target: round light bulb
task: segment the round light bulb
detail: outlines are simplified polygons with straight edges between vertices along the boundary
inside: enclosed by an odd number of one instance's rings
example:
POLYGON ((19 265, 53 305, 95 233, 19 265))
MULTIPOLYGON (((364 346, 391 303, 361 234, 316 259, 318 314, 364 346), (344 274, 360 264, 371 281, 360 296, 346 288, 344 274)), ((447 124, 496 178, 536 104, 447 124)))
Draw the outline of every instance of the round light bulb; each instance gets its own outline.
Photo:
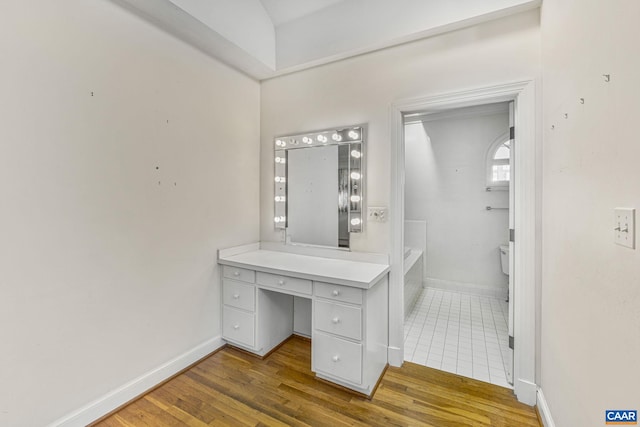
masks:
POLYGON ((351 175, 350 175, 353 180, 359 180, 361 178, 361 174, 357 172, 352 172, 351 175))
POLYGON ((332 136, 332 139, 337 142, 341 141, 342 140, 342 136, 340 134, 336 133, 335 132, 332 136))
POLYGON ((302 138, 302 142, 308 144, 312 144, 313 140, 310 138, 305 136, 305 137, 302 138))
POLYGON ((348 135, 350 139, 354 139, 354 140, 358 138, 359 137, 359 133, 355 131, 351 130, 353 131, 349 131, 348 135))
POLYGON ((361 157, 361 153, 360 152, 356 150, 352 150, 351 152, 351 156, 355 158, 356 158, 356 159, 361 157))
POLYGON ((354 218, 352 219, 351 220, 351 224, 355 226, 356 225, 360 225, 361 223, 361 222, 360 218, 354 218))
POLYGON ((360 202, 361 198, 361 197, 357 195, 354 195, 350 197, 351 202, 360 202))
POLYGON ((275 223, 280 223, 280 217, 275 217, 274 220, 275 223))

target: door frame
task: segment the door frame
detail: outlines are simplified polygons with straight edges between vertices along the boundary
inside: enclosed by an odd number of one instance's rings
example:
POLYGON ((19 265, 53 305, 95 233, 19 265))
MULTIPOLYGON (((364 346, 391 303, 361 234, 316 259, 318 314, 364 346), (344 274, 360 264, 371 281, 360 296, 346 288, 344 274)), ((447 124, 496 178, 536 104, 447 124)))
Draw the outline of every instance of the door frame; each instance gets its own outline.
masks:
POLYGON ((518 176, 515 182, 515 228, 516 240, 513 245, 514 269, 512 273, 514 284, 514 360, 513 369, 514 391, 519 401, 531 405, 536 404, 536 328, 537 284, 540 277, 539 259, 540 237, 538 224, 540 211, 539 196, 540 183, 537 162, 540 140, 536 117, 536 88, 534 79, 474 89, 400 100, 390 106, 391 153, 391 204, 390 208, 391 234, 391 260, 389 302, 389 363, 394 366, 401 366, 404 358, 404 279, 403 275, 405 156, 403 114, 424 111, 437 111, 500 102, 515 101, 515 170, 518 176))

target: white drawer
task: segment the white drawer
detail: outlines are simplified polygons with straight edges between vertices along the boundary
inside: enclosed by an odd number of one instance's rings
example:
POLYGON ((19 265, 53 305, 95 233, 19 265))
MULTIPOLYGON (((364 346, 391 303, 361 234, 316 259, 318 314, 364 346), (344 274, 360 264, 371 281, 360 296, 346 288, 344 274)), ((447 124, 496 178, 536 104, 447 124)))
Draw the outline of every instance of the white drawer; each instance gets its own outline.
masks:
POLYGON ((246 269, 229 266, 223 266, 223 277, 233 279, 249 283, 255 283, 255 271, 246 269))
POLYGON ((329 374, 340 379, 356 384, 361 384, 362 380, 362 345, 316 332, 313 336, 312 340, 313 364, 316 371, 329 374))
POLYGON ((245 345, 253 348, 255 344, 255 329, 254 314, 238 310, 230 307, 224 306, 223 309, 223 338, 227 339, 230 341, 245 345))
POLYGON ((258 284, 275 288, 280 290, 289 291, 302 294, 311 295, 312 293, 312 282, 309 280, 271 274, 268 273, 258 272, 256 280, 258 284))
POLYGON ((314 328, 322 331, 327 332, 356 340, 362 340, 362 312, 361 307, 349 306, 328 301, 315 300, 314 321, 314 328))
POLYGON ((357 288, 346 286, 320 282, 315 282, 314 285, 315 289, 314 291, 316 296, 328 299, 345 302, 356 304, 362 304, 363 298, 363 290, 357 288))
POLYGON ((249 311, 255 311, 255 285, 247 284, 227 279, 223 279, 223 304, 249 311))

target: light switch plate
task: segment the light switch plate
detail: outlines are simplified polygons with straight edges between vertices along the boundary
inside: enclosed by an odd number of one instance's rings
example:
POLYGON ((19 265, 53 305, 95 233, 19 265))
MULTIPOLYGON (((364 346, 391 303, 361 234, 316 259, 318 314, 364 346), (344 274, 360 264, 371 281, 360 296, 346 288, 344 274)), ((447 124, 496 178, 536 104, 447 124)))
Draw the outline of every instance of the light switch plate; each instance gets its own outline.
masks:
POLYGON ((368 207, 368 220, 371 222, 378 222, 382 223, 387 222, 388 216, 388 207, 368 207))
POLYGON ((631 208, 615 208, 614 212, 615 216, 614 227, 614 240, 616 244, 630 248, 635 249, 635 209, 631 208))

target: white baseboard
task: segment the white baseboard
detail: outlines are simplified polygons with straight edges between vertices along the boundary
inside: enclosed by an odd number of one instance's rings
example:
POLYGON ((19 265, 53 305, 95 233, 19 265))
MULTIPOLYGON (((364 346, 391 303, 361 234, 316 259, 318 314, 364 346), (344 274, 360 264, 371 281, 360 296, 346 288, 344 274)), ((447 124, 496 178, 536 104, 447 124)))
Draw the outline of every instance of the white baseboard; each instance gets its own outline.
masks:
POLYGON ((400 367, 404 361, 404 355, 403 351, 399 348, 397 347, 393 347, 389 346, 388 349, 388 361, 389 365, 396 367, 400 367))
POLYGON ((48 427, 74 427, 85 426, 107 414, 149 390, 194 363, 223 346, 225 342, 219 337, 215 337, 203 343, 160 366, 127 383, 82 407, 51 423, 48 427))
POLYGON ((461 282, 432 278, 427 278, 424 285, 426 287, 464 293, 472 295, 493 297, 506 299, 508 295, 508 288, 506 284, 504 287, 498 287, 461 282))
POLYGON ((541 388, 537 388, 537 404, 538 408, 544 427, 555 427, 555 424, 552 418, 550 410, 541 388))
POLYGON ((536 405, 537 390, 537 386, 535 383, 522 379, 517 379, 517 377, 514 381, 514 392, 519 402, 532 406, 536 405))

